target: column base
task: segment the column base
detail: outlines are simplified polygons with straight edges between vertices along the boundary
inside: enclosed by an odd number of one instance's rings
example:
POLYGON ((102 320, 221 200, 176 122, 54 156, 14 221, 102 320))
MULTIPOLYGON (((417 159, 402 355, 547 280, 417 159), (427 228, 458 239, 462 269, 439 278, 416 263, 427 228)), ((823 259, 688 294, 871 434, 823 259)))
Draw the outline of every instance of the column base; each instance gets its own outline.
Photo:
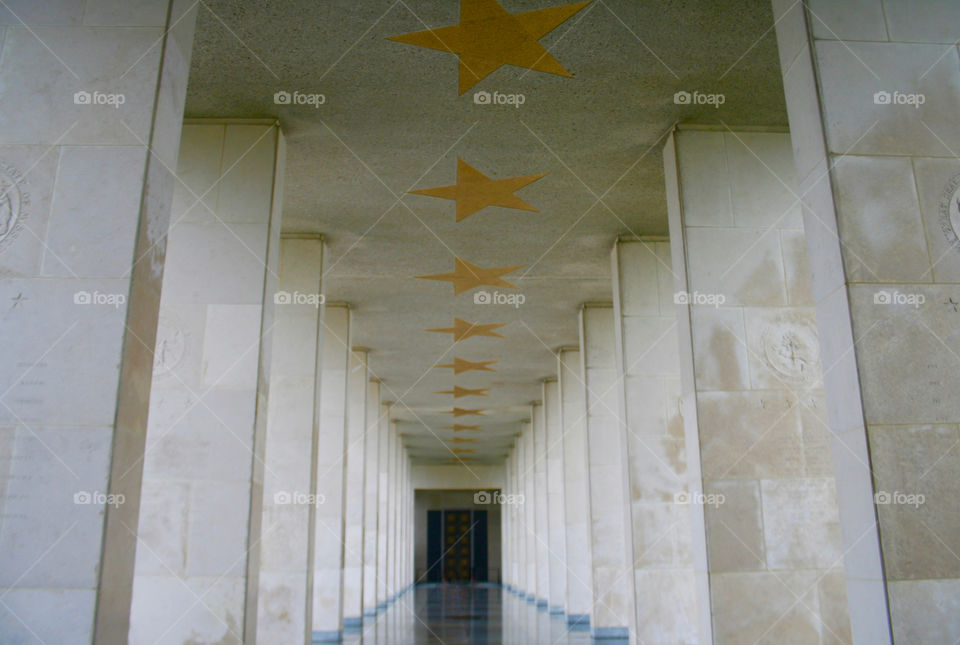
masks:
POLYGON ((377 610, 376 608, 377 613, 385 611, 387 608, 387 603, 386 601, 382 601, 377 604, 377 610))
POLYGON ((364 614, 362 615, 366 618, 369 617, 375 617, 378 613, 378 609, 379 608, 376 607, 372 608, 368 608, 364 610, 364 614))
POLYGON ((538 599, 537 601, 536 599, 536 606, 538 610, 545 611, 548 609, 548 603, 547 601, 542 599, 538 599))
POLYGON ((342 632, 338 630, 336 631, 312 631, 312 643, 315 644, 321 643, 342 642, 342 632))
POLYGON ((627 643, 629 639, 629 629, 626 627, 596 627, 591 630, 591 638, 595 640, 614 641, 620 641, 627 643))
POLYGON ((569 614, 567 617, 567 624, 570 625, 589 626, 590 622, 590 618, 589 614, 569 614))
POLYGON ((549 608, 549 613, 552 615, 564 615, 565 611, 563 606, 553 606, 549 608))
POLYGON ((343 621, 343 625, 345 630, 351 629, 355 630, 362 629, 363 623, 363 617, 362 616, 358 617, 344 617, 343 621))

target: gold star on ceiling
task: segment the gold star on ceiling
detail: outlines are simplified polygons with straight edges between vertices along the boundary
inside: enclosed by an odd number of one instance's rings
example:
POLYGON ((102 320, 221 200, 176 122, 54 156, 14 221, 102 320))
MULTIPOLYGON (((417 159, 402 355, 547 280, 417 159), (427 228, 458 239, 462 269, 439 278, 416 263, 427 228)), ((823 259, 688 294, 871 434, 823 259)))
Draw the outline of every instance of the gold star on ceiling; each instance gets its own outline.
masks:
POLYGON ((453 363, 449 364, 435 365, 436 368, 452 368, 454 371, 454 375, 458 375, 462 373, 474 370, 479 371, 495 372, 495 370, 487 366, 497 363, 499 361, 487 361, 473 362, 455 356, 453 363))
POLYGON ((475 443, 478 439, 474 438, 454 437, 451 441, 453 443, 475 443))
POLYGON ((453 390, 441 391, 434 392, 440 394, 452 394, 455 399, 470 396, 489 396, 485 393, 491 388, 481 388, 473 389, 465 388, 455 385, 453 390))
POLYGON ((502 279, 502 276, 523 267, 523 265, 504 267, 483 268, 459 258, 455 258, 455 270, 451 273, 416 276, 416 278, 451 282, 454 287, 454 295, 458 295, 479 286, 488 286, 510 288, 517 288, 516 286, 502 279))
POLYGON ((410 191, 410 193, 456 201, 456 221, 458 222, 489 206, 497 206, 535 212, 540 212, 527 202, 514 194, 518 190, 542 178, 545 174, 523 176, 501 179, 491 179, 462 160, 458 158, 457 184, 448 186, 410 191))
POLYGON ((493 331, 508 324, 509 323, 495 323, 487 324, 471 323, 459 318, 454 317, 454 327, 429 329, 425 330, 429 332, 448 333, 453 333, 455 343, 475 336, 504 338, 504 336, 493 331))
POLYGON ((480 431, 479 425, 469 425, 455 424, 451 426, 446 426, 442 429, 450 429, 455 432, 466 431, 468 430, 473 431, 480 431))
POLYGON ((394 41, 457 54, 459 58, 459 94, 462 94, 502 66, 507 64, 566 77, 573 76, 538 41, 572 16, 588 5, 588 1, 510 15, 496 0, 460 0, 460 24, 390 37, 394 41))
POLYGON ((450 451, 453 453, 459 455, 459 454, 472 453, 474 452, 474 449, 470 448, 454 448, 450 451))
POLYGON ((470 415, 483 416, 486 414, 482 410, 478 409, 466 409, 455 407, 451 411, 454 417, 466 416, 470 415))

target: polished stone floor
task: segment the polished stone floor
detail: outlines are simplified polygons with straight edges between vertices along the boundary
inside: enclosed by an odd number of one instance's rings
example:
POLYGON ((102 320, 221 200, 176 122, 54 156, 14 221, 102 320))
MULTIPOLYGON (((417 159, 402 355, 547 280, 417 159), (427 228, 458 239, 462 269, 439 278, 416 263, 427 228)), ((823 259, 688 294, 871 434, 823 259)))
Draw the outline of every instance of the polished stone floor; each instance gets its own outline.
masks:
POLYGON ((569 628, 563 616, 551 615, 496 585, 488 584, 422 584, 409 591, 382 613, 365 621, 362 630, 358 628, 345 632, 343 642, 355 645, 412 645, 428 644, 451 645, 482 644, 517 645, 570 645, 590 643, 589 631, 582 628, 569 628))

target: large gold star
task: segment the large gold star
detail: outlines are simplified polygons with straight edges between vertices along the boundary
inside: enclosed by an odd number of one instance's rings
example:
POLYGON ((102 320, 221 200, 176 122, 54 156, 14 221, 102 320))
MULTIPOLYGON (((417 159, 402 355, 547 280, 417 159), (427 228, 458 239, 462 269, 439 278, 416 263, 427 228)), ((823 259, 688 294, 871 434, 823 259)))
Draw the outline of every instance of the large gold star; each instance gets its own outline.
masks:
POLYGON ((545 174, 523 176, 501 179, 491 179, 458 157, 457 184, 448 186, 409 191, 411 193, 456 201, 456 221, 458 222, 489 206, 497 206, 535 212, 540 212, 527 202, 514 194, 518 190, 542 178, 545 174))
POLYGON ((497 371, 487 366, 497 363, 499 361, 486 361, 472 362, 455 356, 453 364, 439 364, 434 366, 437 368, 452 368, 455 376, 472 370, 493 372, 497 371))
POLYGON ((568 77, 572 76, 538 41, 587 5, 589 1, 510 15, 496 0, 460 0, 460 24, 391 37, 390 40, 457 54, 459 58, 459 95, 463 93, 505 64, 568 77))
POLYGON ((519 288, 514 285, 502 279, 502 276, 523 267, 523 265, 517 265, 505 267, 482 268, 459 258, 455 258, 455 268, 452 273, 424 275, 416 277, 423 279, 452 282, 454 287, 454 295, 458 295, 479 286, 488 286, 510 288, 519 288))
POLYGON ((508 324, 509 323, 495 323, 487 324, 471 323, 462 319, 454 317, 454 327, 429 329, 425 330, 429 332, 448 333, 453 333, 455 343, 475 336, 503 338, 505 337, 501 334, 492 331, 508 324))
POLYGON ((450 429, 455 432, 466 431, 480 431, 479 425, 471 425, 453 424, 455 425, 445 427, 442 429, 450 429))
POLYGON ((488 396, 487 391, 491 388, 481 388, 473 389, 465 388, 455 385, 452 390, 434 392, 440 394, 452 394, 455 399, 470 396, 488 396))
POLYGON ((465 409, 457 407, 454 407, 450 413, 452 413, 454 417, 466 416, 471 415, 484 416, 485 414, 482 410, 478 409, 465 409))

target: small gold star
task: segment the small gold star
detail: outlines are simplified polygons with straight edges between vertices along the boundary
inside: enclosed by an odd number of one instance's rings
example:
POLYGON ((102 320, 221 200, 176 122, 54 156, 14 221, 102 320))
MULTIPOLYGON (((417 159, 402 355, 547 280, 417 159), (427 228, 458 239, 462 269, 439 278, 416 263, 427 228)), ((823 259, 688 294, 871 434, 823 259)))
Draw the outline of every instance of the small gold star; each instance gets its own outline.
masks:
POLYGON ((475 336, 504 338, 504 336, 493 331, 494 330, 504 326, 509 323, 493 323, 487 324, 471 323, 459 318, 454 317, 454 327, 428 329, 425 331, 443 333, 453 333, 455 343, 475 336))
POLYGON ((470 396, 489 396, 485 393, 491 388, 483 388, 473 389, 465 388, 455 385, 453 390, 441 391, 434 392, 440 394, 452 394, 455 399, 470 396))
POLYGON ((462 373, 474 370, 481 371, 495 372, 496 370, 489 368, 489 365, 497 363, 499 361, 486 361, 474 362, 455 357, 453 363, 449 364, 435 365, 436 368, 452 368, 454 371, 454 375, 458 375, 462 373))
POLYGON ((472 453, 474 452, 474 449, 470 448, 454 448, 450 451, 453 453, 459 455, 459 454, 472 453))
POLYGON ((455 258, 455 268, 452 273, 424 275, 416 277, 423 279, 452 282, 454 289, 454 295, 458 295, 479 286, 488 286, 510 288, 517 288, 516 286, 502 279, 502 276, 523 267, 523 265, 518 265, 506 267, 483 268, 459 258, 455 258))
POLYGON ((534 70, 568 77, 572 76, 538 41, 590 3, 582 2, 515 14, 510 14, 495 0, 460 0, 460 24, 390 37, 390 40, 457 54, 459 58, 459 93, 463 94, 477 83, 504 65, 508 64, 534 70))
POLYGON ((474 438, 454 437, 451 441, 453 443, 475 443, 478 439, 474 438))
POLYGON ((454 407, 450 413, 452 413, 456 419, 456 417, 472 415, 480 416, 484 416, 485 414, 482 410, 478 409, 465 409, 457 407, 454 407))
POLYGON ((479 425, 471 425, 454 424, 454 425, 445 427, 442 429, 450 429, 455 432, 466 431, 468 430, 473 431, 479 431, 480 429, 479 425))
POLYGON ((410 191, 410 193, 456 201, 456 221, 458 222, 489 206, 497 206, 534 212, 540 212, 527 202, 514 194, 518 190, 542 178, 546 174, 532 175, 500 179, 491 179, 462 160, 458 158, 457 181, 455 185, 410 191))

